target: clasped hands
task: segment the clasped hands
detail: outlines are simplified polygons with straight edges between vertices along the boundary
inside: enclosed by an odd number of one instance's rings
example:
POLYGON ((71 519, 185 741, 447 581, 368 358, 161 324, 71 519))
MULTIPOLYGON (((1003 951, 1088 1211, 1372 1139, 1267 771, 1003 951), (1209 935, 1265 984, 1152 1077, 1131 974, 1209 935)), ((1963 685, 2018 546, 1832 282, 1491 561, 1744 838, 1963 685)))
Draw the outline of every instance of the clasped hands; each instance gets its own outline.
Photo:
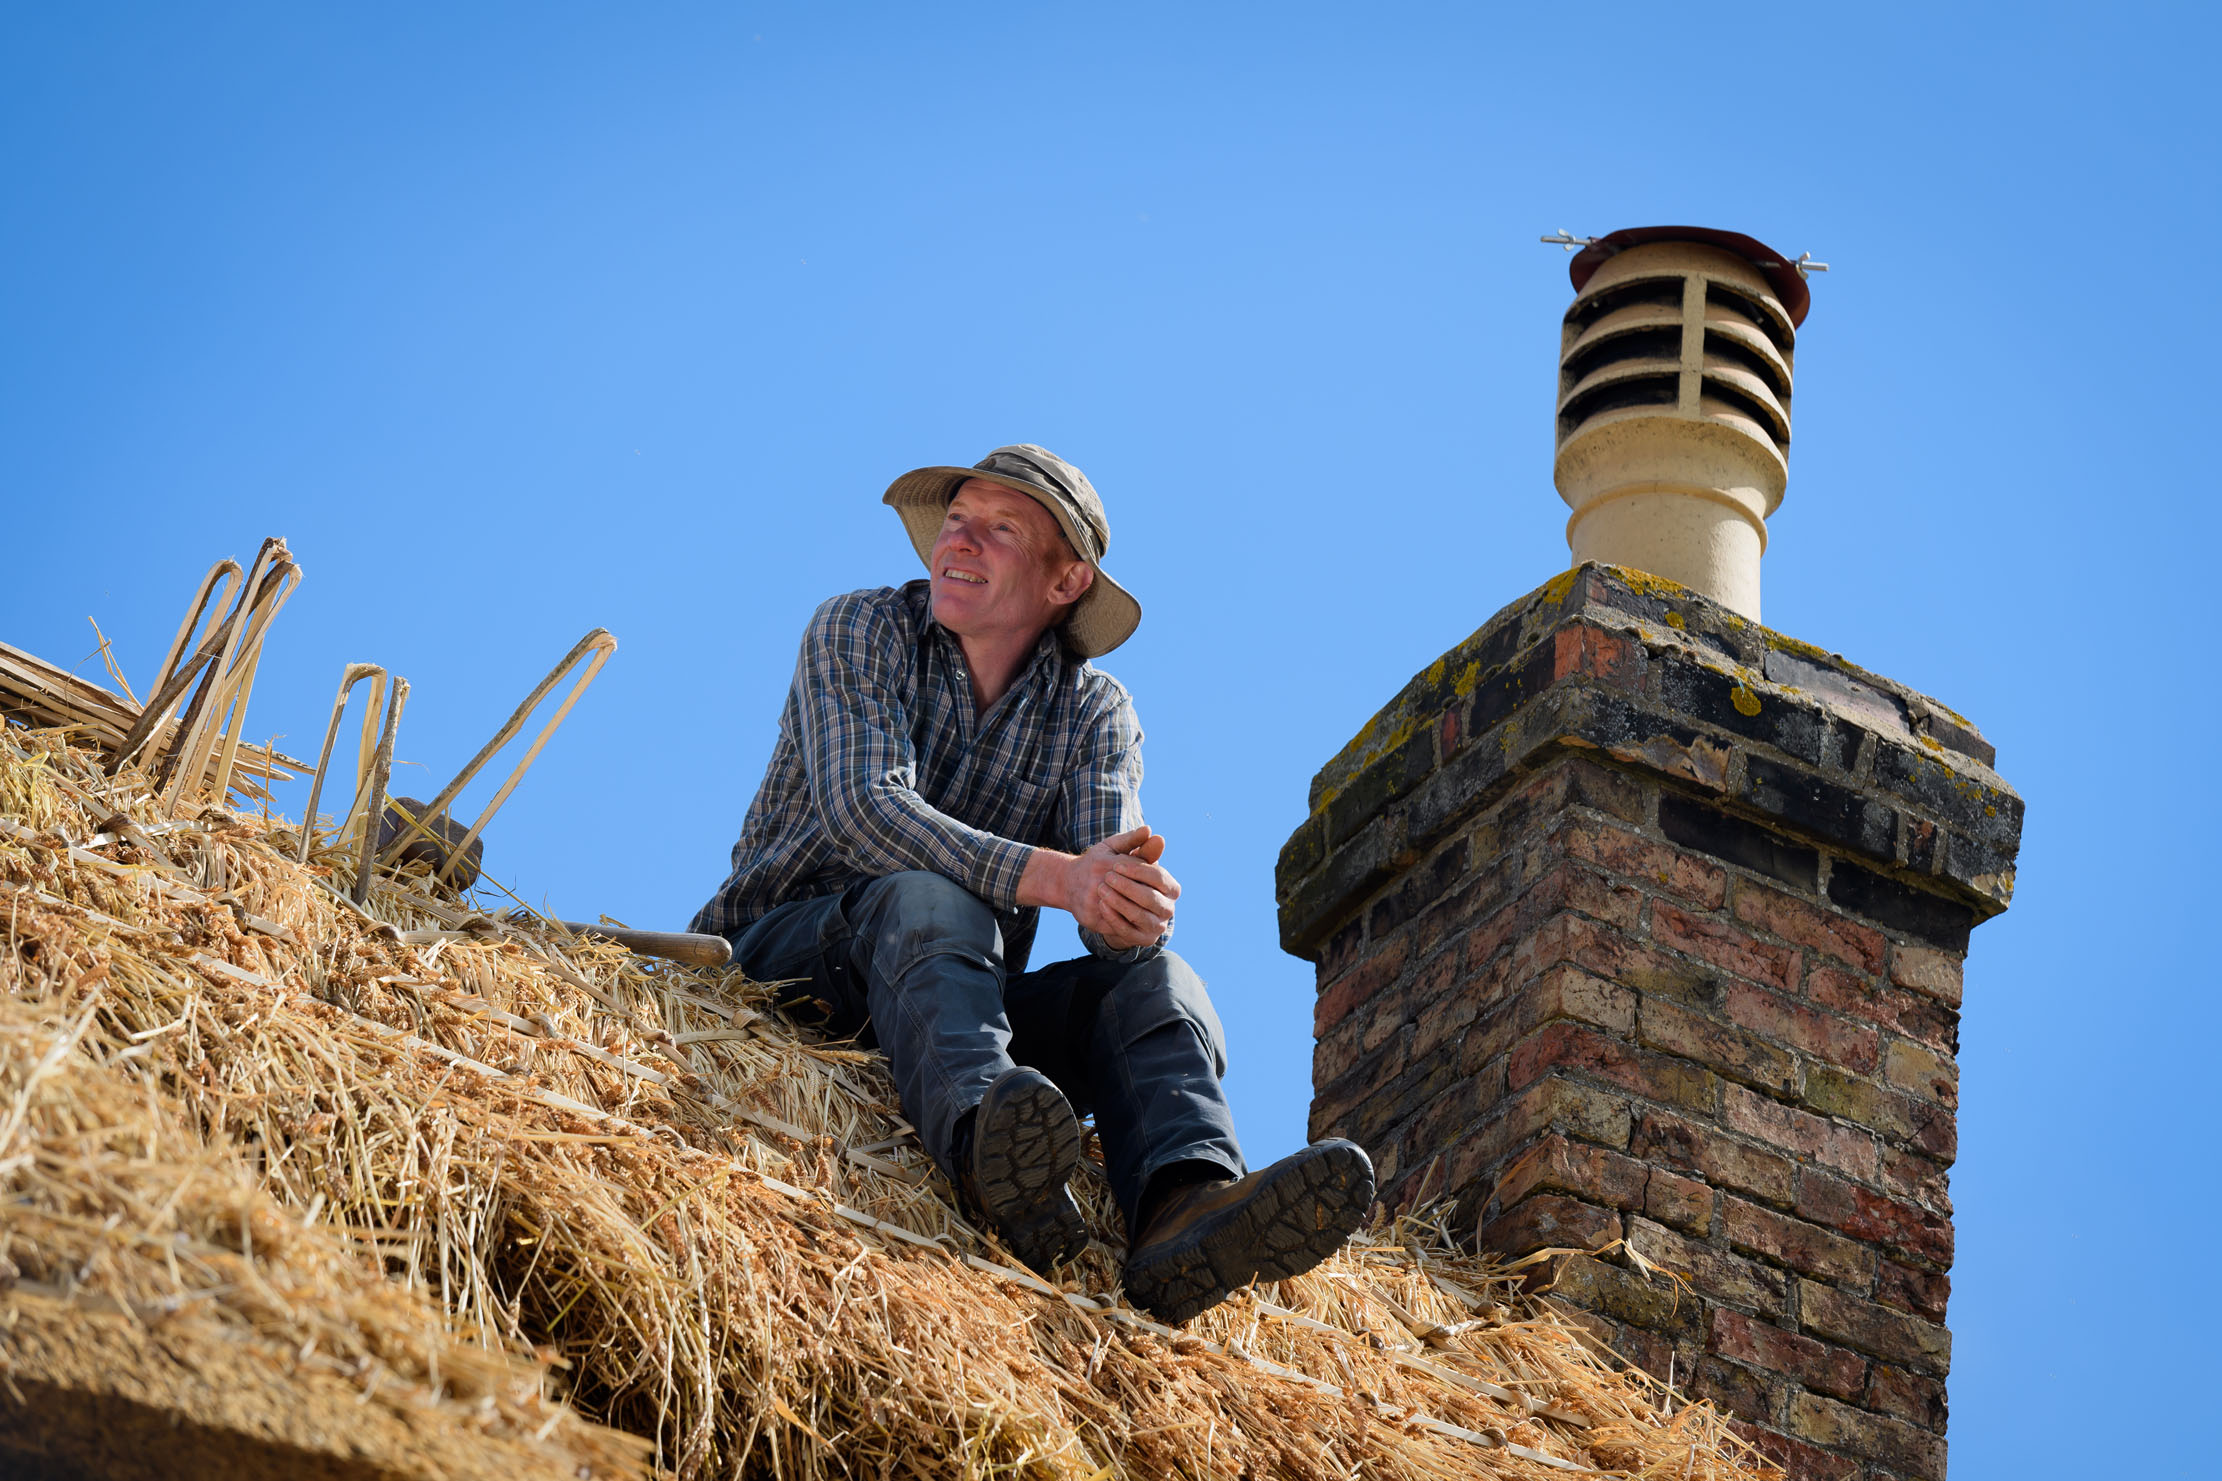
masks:
POLYGON ((1031 854, 1019 886, 1018 902, 1023 905, 1044 905, 1068 911, 1080 926, 1100 936, 1108 945, 1121 950, 1154 945, 1171 929, 1180 885, 1159 863, 1167 841, 1144 825, 1103 840, 1078 855, 1043 848, 1031 854))

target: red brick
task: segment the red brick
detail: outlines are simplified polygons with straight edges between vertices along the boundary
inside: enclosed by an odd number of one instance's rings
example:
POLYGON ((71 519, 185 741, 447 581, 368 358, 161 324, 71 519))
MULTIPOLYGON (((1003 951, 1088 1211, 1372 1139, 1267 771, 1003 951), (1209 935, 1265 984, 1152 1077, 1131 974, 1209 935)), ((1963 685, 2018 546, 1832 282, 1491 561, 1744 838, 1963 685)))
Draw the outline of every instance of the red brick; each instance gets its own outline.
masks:
POLYGON ((1632 932, 1640 920, 1643 898, 1640 892, 1586 868, 1566 865, 1552 871, 1537 886, 1538 891, 1554 891, 1560 908, 1576 911, 1632 932))
MULTIPOLYGON (((1606 1317, 1554 1296, 1544 1295, 1539 1298, 1541 1303, 1576 1330, 1579 1338, 1593 1353, 1609 1361, 1621 1356, 1621 1346, 1626 1333, 1635 1329, 1626 1328, 1606 1317)), ((1653 1344, 1662 1340, 1652 1336, 1653 1344)), ((1667 1351, 1673 1351, 1669 1341, 1667 1351)))
POLYGON ((1815 1009, 1754 985, 1730 982, 1723 996, 1723 1010, 1735 1021, 1775 1041, 1834 1064, 1862 1073, 1871 1072, 1877 1063, 1879 1034, 1872 1028, 1815 1009))
POLYGON ((1362 1025, 1346 1022, 1322 1037, 1315 1045, 1314 1055, 1313 1084, 1323 1092, 1336 1083, 1366 1056, 1362 1035, 1362 1025))
POLYGON ((1892 982, 1925 994, 1955 1008, 1961 1005, 1963 993, 1963 954, 1930 948, 1898 945, 1892 950, 1889 973, 1892 982))
POLYGON ((1738 919, 1787 940, 1814 949, 1870 972, 1880 972, 1884 965, 1886 940, 1879 931, 1797 898, 1747 881, 1738 881, 1731 902, 1731 913, 1738 919))
POLYGON ((1517 1005, 1497 1005, 1483 1018, 1467 1026, 1457 1054, 1460 1073, 1473 1074, 1492 1060, 1501 1058, 1526 1036, 1520 1026, 1517 1005))
POLYGON ((1740 1257, 1718 1247, 1683 1236, 1648 1218, 1632 1215, 1627 1220, 1628 1239, 1644 1258, 1683 1278, 1693 1292, 1732 1306, 1750 1308, 1769 1318, 1781 1317, 1787 1302, 1788 1281, 1781 1271, 1740 1257))
POLYGON ((1707 1018, 1660 999, 1646 998, 1638 1005, 1639 1038, 1647 1045, 1707 1066, 1730 1078, 1782 1093, 1794 1092, 1799 1084, 1798 1064, 1791 1054, 1743 1030, 1707 1018))
POLYGON ((1637 994, 1618 984, 1568 964, 1559 964, 1521 989, 1518 1022, 1522 1029, 1531 1030, 1557 1018, 1586 1022, 1618 1037, 1634 1037, 1637 994))
POLYGON ((1717 1081, 1703 1069, 1667 1056, 1649 1053, 1608 1037, 1585 1025, 1561 1022, 1550 1025, 1525 1039, 1512 1053, 1508 1068, 1508 1085, 1517 1090, 1552 1072, 1569 1071, 1592 1076, 1654 1100, 1710 1111, 1717 1081))
POLYGON ((1875 1298, 1881 1304, 1903 1310, 1937 1324, 1945 1323, 1951 1286, 1950 1277, 1947 1273, 1922 1271, 1884 1258, 1881 1262, 1875 1298))
POLYGON ((1744 930, 1721 920, 1691 915, 1656 899, 1651 908, 1650 935, 1658 943, 1693 956, 1718 968, 1785 991, 1794 987, 1798 972, 1798 954, 1794 949, 1757 941, 1744 930))
POLYGON ((1865 1397, 1865 1407, 1901 1419, 1922 1429, 1941 1434, 1945 1432, 1948 1418, 1948 1400, 1943 1383, 1882 1364, 1876 1364, 1865 1397))
MULTIPOLYGON (((1471 934, 1476 923, 1498 917, 1531 883, 1520 858, 1500 859, 1477 873, 1473 880, 1422 911, 1408 930, 1413 950, 1423 957, 1448 943, 1455 944, 1471 934)), ((1478 963, 1482 957, 1469 955, 1468 961, 1478 963)))
POLYGON ((1641 645, 1596 628, 1584 626, 1563 628, 1553 635, 1553 681, 1577 674, 1595 677, 1621 688, 1635 687, 1641 677, 1647 656, 1641 645))
POLYGON ((1878 1243, 1940 1266, 1950 1266, 1953 1254, 1953 1230, 1949 1219, 1814 1169, 1807 1169, 1801 1176, 1795 1208, 1801 1216, 1872 1243, 1878 1243))
MULTIPOLYGON (((1392 1213, 1434 1200, 1448 1190, 1443 1180, 1447 1169, 1446 1159, 1439 1155, 1413 1164, 1408 1163, 1401 1132, 1393 1143, 1371 1150, 1379 1202, 1392 1213)), ((1412 1155, 1425 1157, 1423 1148, 1412 1155)))
POLYGON ((1728 1128, 1800 1156, 1869 1180, 1874 1178, 1879 1158, 1873 1134, 1766 1098, 1732 1084, 1724 1089, 1723 1122, 1728 1128))
POLYGON ((1531 935, 1518 942, 1512 954, 1514 980, 1527 980, 1561 963, 1570 963, 1638 992, 1664 992, 1686 998, 1702 990, 1713 976, 1706 967, 1645 945, 1624 933, 1580 917, 1561 915, 1545 922, 1531 935))
POLYGON ((1805 1331, 1926 1375, 1942 1377, 1950 1370, 1951 1336, 1948 1329, 1808 1280, 1798 1282, 1800 1325, 1805 1331))
POLYGON ((1884 1053, 1883 1078, 1893 1085, 1950 1108, 1956 1108, 1958 1103, 1958 1067, 1952 1059, 1909 1040, 1900 1039, 1892 1042, 1884 1053))
POLYGON ((1358 1027, 1361 1045, 1368 1052, 1378 1049, 1389 1040, 1405 1033, 1411 1024, 1405 992, 1402 988, 1387 991, 1364 1004, 1338 1027, 1354 1025, 1358 1027))
POLYGON ((1713 1196, 1712 1190, 1700 1181, 1679 1176, 1661 1169, 1652 1169, 1644 1189, 1643 1208, 1649 1216, 1661 1222, 1700 1236, 1707 1234, 1711 1228, 1713 1196))
MULTIPOLYGON (((1432 1055, 1444 1042, 1457 1043, 1470 1023, 1484 1010, 1490 987, 1489 978, 1468 976, 1449 991, 1420 1006, 1416 1002, 1410 1016, 1415 1027, 1411 1053, 1416 1060, 1432 1055)), ((1438 960, 1455 958, 1456 952, 1445 952, 1438 960)))
POLYGON ((1359 1004, 1366 1001, 1395 981, 1406 963, 1407 945, 1403 940, 1397 940, 1380 947, 1333 980, 1322 985, 1315 1008, 1315 1036, 1324 1032, 1338 1022, 1359 1004))
POLYGON ((1431 1150, 1455 1144, 1483 1112, 1483 1087, 1472 1079, 1462 1079, 1415 1109, 1406 1124, 1405 1134, 1412 1145, 1431 1150))
POLYGON ((1622 1237, 1622 1223, 1619 1215, 1572 1198, 1554 1194, 1536 1194, 1483 1227, 1480 1240, 1484 1248, 1515 1256, 1547 1248, 1593 1249, 1622 1237))
POLYGON ((1956 1154, 1956 1120, 1951 1110, 1910 1097, 1826 1064, 1811 1064, 1807 1069, 1802 1098, 1814 1109, 1864 1126, 1949 1164, 1956 1154))
POLYGON ((1505 904, 1464 930, 1467 965, 1478 968, 1505 947, 1538 930, 1552 916, 1570 912, 1594 918, 1623 932, 1633 932, 1640 917, 1643 896, 1631 887, 1614 884, 1604 876, 1576 862, 1560 862, 1505 904))
POLYGON ((1854 1408, 1816 1394, 1802 1393, 1791 1396, 1786 1425, 1797 1436, 1888 1466, 1892 1470, 1926 1481, 1944 1481, 1946 1450, 1942 1437, 1886 1416, 1854 1408))
POLYGON ((1942 1165, 1914 1153, 1884 1148, 1875 1180, 1887 1191, 1939 1214, 1949 1216, 1953 1210, 1948 1188, 1948 1171, 1942 1165))
POLYGON ((1683 851, 1601 823, 1574 820, 1560 830, 1556 837, 1570 855, 1601 866, 1620 876, 1636 878, 1709 911, 1719 909, 1725 900, 1727 875, 1725 869, 1683 851))
POLYGON ((1581 1308, 1598 1312, 1642 1330, 1694 1339, 1702 1336, 1703 1306, 1664 1274, 1648 1277, 1585 1255, 1576 1255, 1554 1262, 1551 1295, 1581 1308))
POLYGON ((1497 1115, 1451 1150, 1450 1185, 1460 1189, 1485 1170, 1491 1169, 1539 1134, 1554 1129, 1589 1142, 1625 1148, 1633 1122, 1628 1104, 1616 1095, 1554 1076, 1511 1098, 1497 1115))
POLYGON ((1664 1383, 1671 1376, 1679 1379, 1692 1371, 1687 1355, 1679 1352, 1671 1339, 1641 1328, 1615 1323, 1609 1346, 1612 1353, 1628 1366, 1642 1371, 1664 1383))
POLYGON ((1684 1367, 1681 1386, 1691 1398, 1708 1401, 1724 1414, 1741 1419, 1763 1422, 1772 1419, 1787 1386, 1774 1374, 1707 1357, 1697 1364, 1694 1372, 1684 1367))
MULTIPOLYGON (((1404 1071, 1400 1044, 1393 1043, 1375 1055, 1360 1058, 1352 1069, 1315 1089, 1311 1112, 1311 1122, 1315 1128, 1326 1125, 1347 1126, 1358 1118, 1358 1113, 1377 1099, 1382 1087, 1396 1080, 1404 1071)), ((1314 1136, 1331 1134, 1314 1130, 1314 1136)))
POLYGON ((1405 998, 1415 1015, 1445 998, 1470 980, 1462 944, 1456 943, 1429 956, 1415 957, 1405 998))
POLYGON ((1605 1207, 1620 1209, 1642 1208, 1651 1170, 1642 1162, 1604 1148, 1573 1142, 1554 1132, 1517 1160, 1500 1178, 1490 1201, 1507 1208, 1536 1190, 1570 1193, 1605 1207))
POLYGON ((1840 1398, 1857 1398, 1866 1376, 1867 1361, 1855 1353, 1770 1325, 1724 1307, 1714 1310, 1708 1349, 1722 1356, 1792 1378, 1803 1385, 1840 1398))
POLYGON ((1791 1481, 1849 1481, 1865 1469, 1860 1461, 1814 1447, 1774 1429, 1731 1418, 1729 1428, 1784 1472, 1791 1481))
POLYGON ((1723 1232, 1732 1247, 1782 1263, 1804 1274, 1865 1287, 1875 1271, 1877 1256, 1868 1247, 1822 1228, 1731 1196, 1723 1202, 1723 1232))
POLYGON ((1324 984, 1342 973, 1365 953, 1365 943, 1362 915, 1331 936, 1321 950, 1317 965, 1317 980, 1324 984))
POLYGON ((1805 975, 1805 996, 1816 1005, 1894 1031, 1947 1055, 1957 1052, 1958 1013, 1924 995, 1884 985, 1872 977, 1835 967, 1815 966, 1805 975))
POLYGON ((1733 1139, 1710 1128, 1661 1111, 1645 1112, 1630 1142, 1630 1154, 1653 1163, 1701 1175, 1716 1186, 1737 1189, 1786 1206, 1794 1197, 1795 1164, 1780 1154, 1733 1139))

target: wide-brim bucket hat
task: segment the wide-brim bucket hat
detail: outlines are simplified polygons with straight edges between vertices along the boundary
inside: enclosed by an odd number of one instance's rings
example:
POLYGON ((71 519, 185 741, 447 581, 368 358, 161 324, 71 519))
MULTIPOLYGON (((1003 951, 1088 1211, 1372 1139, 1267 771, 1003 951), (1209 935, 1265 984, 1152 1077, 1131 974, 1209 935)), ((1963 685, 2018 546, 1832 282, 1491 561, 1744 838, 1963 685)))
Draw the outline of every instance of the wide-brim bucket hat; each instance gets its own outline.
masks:
POLYGON ((1112 651, 1134 633, 1142 617, 1139 602, 1104 571, 1101 562, 1108 545, 1108 523, 1101 500, 1080 470, 1038 445, 1024 444, 998 447, 972 467, 930 466, 904 473, 889 486, 882 501, 896 509, 921 559, 931 570, 931 552, 951 499, 966 480, 980 478, 1032 497, 1054 517, 1077 556, 1094 568, 1094 579, 1062 625, 1067 645, 1081 656, 1091 658, 1112 651))

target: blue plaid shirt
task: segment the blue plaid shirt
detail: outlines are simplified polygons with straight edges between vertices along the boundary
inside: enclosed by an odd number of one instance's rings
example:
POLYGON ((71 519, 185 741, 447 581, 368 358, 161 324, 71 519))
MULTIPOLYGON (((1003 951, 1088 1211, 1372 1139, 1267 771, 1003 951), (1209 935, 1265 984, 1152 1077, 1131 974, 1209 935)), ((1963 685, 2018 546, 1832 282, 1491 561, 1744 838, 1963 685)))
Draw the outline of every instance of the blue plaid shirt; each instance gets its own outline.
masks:
MULTIPOLYGON (((1066 650, 1053 631, 1044 634, 1029 665, 985 715, 976 714, 967 664, 957 638, 930 617, 930 583, 920 579, 904 586, 848 593, 825 602, 807 624, 773 755, 732 852, 733 872, 692 921, 691 930, 731 936, 784 902, 839 892, 855 882, 907 870, 933 871, 963 885, 1005 915, 1006 960, 1022 964, 1038 912, 1017 906, 1016 892, 1032 849, 1044 846, 1075 853, 1141 823, 1142 732, 1124 686, 1066 650)), ((1149 955, 1157 948, 1117 951, 1083 930, 1090 952, 1127 961, 1149 955)))

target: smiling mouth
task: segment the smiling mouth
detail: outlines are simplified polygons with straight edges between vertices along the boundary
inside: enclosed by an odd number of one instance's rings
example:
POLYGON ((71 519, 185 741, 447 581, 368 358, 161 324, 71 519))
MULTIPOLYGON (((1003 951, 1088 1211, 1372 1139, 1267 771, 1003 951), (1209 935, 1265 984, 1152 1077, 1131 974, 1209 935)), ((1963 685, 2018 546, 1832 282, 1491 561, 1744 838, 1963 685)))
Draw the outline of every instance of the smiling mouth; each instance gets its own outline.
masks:
POLYGON ((944 578, 972 584, 983 585, 987 584, 985 577, 951 568, 946 568, 940 573, 944 578))

